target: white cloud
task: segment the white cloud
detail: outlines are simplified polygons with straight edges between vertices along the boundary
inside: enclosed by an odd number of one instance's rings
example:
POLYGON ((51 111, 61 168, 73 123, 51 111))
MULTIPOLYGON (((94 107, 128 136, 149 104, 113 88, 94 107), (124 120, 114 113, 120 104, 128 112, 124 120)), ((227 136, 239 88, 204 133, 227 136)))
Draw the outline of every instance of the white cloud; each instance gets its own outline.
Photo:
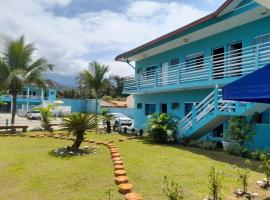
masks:
POLYGON ((95 60, 110 65, 113 74, 124 75, 131 75, 133 71, 128 65, 114 61, 115 56, 137 46, 186 24, 207 14, 209 11, 203 11, 189 5, 175 2, 169 3, 150 1, 131 1, 126 9, 119 13, 107 10, 96 12, 89 12, 70 18, 55 15, 49 8, 56 6, 68 6, 71 0, 42 0, 38 1, 34 0, 10 0, 1 3, 4 0, 0 0, 0 20, 1 35, 8 35, 15 38, 24 33, 28 42, 34 42, 39 49, 38 54, 44 56, 52 63, 56 64, 55 72, 64 75, 71 75, 88 66, 88 62, 95 60))

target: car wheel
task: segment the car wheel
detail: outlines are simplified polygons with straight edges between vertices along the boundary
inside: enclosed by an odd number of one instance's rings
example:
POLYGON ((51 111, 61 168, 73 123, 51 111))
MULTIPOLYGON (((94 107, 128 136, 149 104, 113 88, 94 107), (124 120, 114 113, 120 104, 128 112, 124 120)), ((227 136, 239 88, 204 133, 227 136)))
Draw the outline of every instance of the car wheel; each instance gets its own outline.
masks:
POLYGON ((114 131, 118 129, 119 127, 119 123, 120 122, 116 121, 113 128, 114 130, 114 131))

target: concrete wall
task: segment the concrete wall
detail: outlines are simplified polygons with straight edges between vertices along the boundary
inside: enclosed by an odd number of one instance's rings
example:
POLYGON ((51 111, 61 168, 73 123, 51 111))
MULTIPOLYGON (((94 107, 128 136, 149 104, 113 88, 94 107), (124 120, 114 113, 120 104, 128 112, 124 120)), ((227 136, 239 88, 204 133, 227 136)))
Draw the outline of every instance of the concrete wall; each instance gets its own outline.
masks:
POLYGON ((185 107, 185 103, 198 102, 199 102, 207 96, 213 89, 203 89, 199 90, 179 91, 178 92, 156 93, 152 94, 134 95, 135 103, 134 115, 135 121, 135 128, 142 128, 147 121, 147 117, 149 117, 145 115, 145 104, 156 104, 156 112, 161 112, 160 105, 162 103, 167 103, 168 114, 169 113, 176 116, 177 116, 181 118, 184 116, 185 107), (171 104, 173 103, 179 103, 179 106, 180 105, 178 110, 172 110, 171 108, 171 104), (137 109, 137 103, 142 103, 142 109, 137 109))

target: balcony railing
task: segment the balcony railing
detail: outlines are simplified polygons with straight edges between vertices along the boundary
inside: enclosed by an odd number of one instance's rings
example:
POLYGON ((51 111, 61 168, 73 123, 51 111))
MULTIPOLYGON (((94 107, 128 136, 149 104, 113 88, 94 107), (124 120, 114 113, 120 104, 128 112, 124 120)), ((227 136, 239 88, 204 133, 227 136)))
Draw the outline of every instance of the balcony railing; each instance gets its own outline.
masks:
MULTIPOLYGON (((43 98, 39 95, 30 95, 29 94, 29 99, 34 99, 39 100, 43 98)), ((27 95, 17 95, 17 99, 27 99, 28 97, 27 95)), ((8 97, 12 99, 12 95, 7 95, 5 96, 2 97, 8 97)), ((44 99, 47 99, 47 97, 44 97, 44 99)))
POLYGON ((270 42, 252 46, 216 55, 193 60, 175 65, 171 65, 166 67, 162 67, 155 70, 149 71, 145 71, 141 72, 135 76, 125 78, 124 91, 126 93, 139 91, 143 89, 147 89, 158 88, 162 89, 166 86, 180 86, 184 87, 188 83, 195 83, 201 81, 211 81, 207 83, 211 83, 213 81, 240 77, 250 73, 270 63, 270 42))

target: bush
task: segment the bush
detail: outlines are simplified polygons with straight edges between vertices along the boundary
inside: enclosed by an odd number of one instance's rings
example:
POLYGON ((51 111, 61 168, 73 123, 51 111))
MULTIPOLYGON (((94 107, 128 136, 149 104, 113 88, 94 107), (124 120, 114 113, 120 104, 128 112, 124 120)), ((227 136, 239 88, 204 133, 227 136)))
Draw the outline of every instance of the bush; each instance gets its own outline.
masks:
POLYGON ((172 142, 174 143, 179 141, 178 132, 178 119, 168 114, 162 113, 163 114, 154 113, 149 117, 147 126, 148 126, 149 133, 149 137, 154 141, 160 143, 165 143, 172 142))
POLYGON ((241 146, 240 144, 236 143, 235 144, 231 144, 231 145, 228 149, 228 153, 232 155, 244 157, 249 157, 249 152, 247 148, 241 146))
POLYGON ((264 171, 262 172, 264 172, 267 183, 267 186, 269 186, 270 176, 270 161, 269 156, 268 156, 265 154, 261 154, 261 158, 260 156, 261 162, 260 169, 264 171))
POLYGON ((201 141, 200 145, 199 146, 204 149, 207 150, 215 150, 216 148, 216 142, 208 141, 201 141))
POLYGON ((235 140, 241 145, 242 145, 246 142, 251 141, 255 134, 256 133, 254 127, 254 121, 252 120, 248 120, 244 117, 240 116, 233 116, 229 121, 229 125, 228 130, 227 139, 231 140, 235 140))
MULTIPOLYGON (((238 178, 239 179, 237 179, 239 183, 242 186, 243 190, 244 195, 247 191, 248 187, 248 180, 251 174, 250 170, 247 168, 242 168, 238 166, 235 166, 236 170, 237 170, 238 178)), ((248 160, 244 161, 247 163, 245 164, 250 164, 250 161, 248 160)))
POLYGON ((209 184, 209 189, 210 195, 212 198, 212 200, 219 200, 221 199, 220 195, 222 187, 223 173, 222 171, 218 171, 215 167, 212 167, 209 172, 208 174, 209 184))
POLYGON ((202 148, 206 150, 215 150, 217 146, 217 143, 215 142, 209 141, 205 141, 191 140, 188 144, 188 146, 197 147, 202 148))
POLYGON ((168 199, 169 200, 184 200, 185 198, 184 192, 183 191, 181 187, 178 182, 171 181, 165 176, 163 180, 163 192, 168 199))
POLYGON ((104 96, 101 98, 105 101, 109 101, 114 99, 110 96, 105 95, 106 96, 104 96))

